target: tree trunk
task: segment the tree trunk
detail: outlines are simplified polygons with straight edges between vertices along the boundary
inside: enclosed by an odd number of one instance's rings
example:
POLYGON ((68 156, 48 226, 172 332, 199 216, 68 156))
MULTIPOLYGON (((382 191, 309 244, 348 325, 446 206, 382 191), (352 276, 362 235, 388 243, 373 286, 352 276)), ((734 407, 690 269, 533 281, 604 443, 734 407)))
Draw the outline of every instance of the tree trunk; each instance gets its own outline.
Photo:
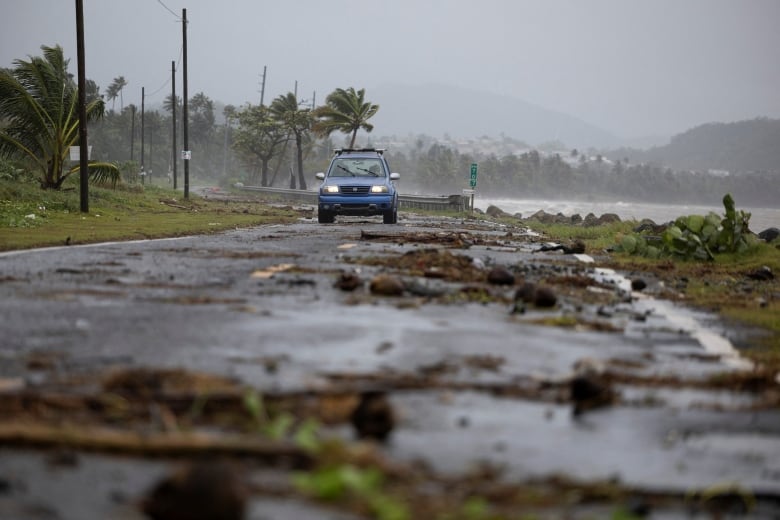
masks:
POLYGON ((301 190, 307 190, 307 185, 304 177, 303 170, 303 157, 302 142, 302 138, 299 133, 296 136, 297 162, 298 176, 298 183, 301 190))
POLYGON ((267 187, 268 185, 268 159, 262 159, 261 182, 261 186, 263 187, 267 187))
POLYGON ((354 146, 358 129, 357 128, 353 130, 352 136, 350 144, 350 148, 354 148, 354 146))

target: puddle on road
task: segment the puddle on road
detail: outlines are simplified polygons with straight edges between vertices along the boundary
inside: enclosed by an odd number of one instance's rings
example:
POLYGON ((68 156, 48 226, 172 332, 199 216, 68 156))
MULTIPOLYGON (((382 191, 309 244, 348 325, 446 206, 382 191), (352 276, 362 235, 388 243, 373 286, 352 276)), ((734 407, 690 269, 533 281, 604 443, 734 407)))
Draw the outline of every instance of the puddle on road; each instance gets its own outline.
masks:
MULTIPOLYGON (((0 518, 18 520, 32 520, 46 518, 73 520, 104 518, 127 520, 141 520, 148 518, 139 511, 138 503, 158 481, 177 467, 180 462, 155 459, 144 459, 64 452, 41 452, 21 450, 0 450, 0 479, 5 487, 0 494, 0 518)), ((360 520, 357 516, 320 507, 301 499, 283 496, 289 488, 289 472, 277 471, 272 474, 262 470, 249 472, 247 479, 250 487, 270 487, 269 497, 254 493, 248 500, 245 518, 258 520, 267 519, 325 520, 360 520)))
POLYGON ((503 477, 513 480, 560 473, 583 479, 618 479, 623 484, 648 489, 686 491, 725 481, 735 482, 756 492, 780 493, 780 411, 768 411, 762 426, 764 433, 759 433, 750 412, 730 415, 731 431, 720 433, 710 423, 721 419, 716 412, 690 409, 679 415, 660 408, 613 407, 574 418, 568 406, 492 398, 479 393, 463 392, 446 394, 446 398, 429 392, 396 392, 391 399, 402 417, 399 429, 393 433, 387 451, 406 460, 420 459, 440 471, 462 475, 481 461, 504 469, 503 477))
POLYGON ((594 270, 594 278, 599 282, 612 284, 635 299, 634 306, 639 313, 652 314, 666 321, 673 327, 686 334, 699 343, 706 353, 718 356, 722 362, 733 368, 744 370, 751 370, 754 366, 752 362, 742 357, 728 339, 703 325, 697 318, 695 311, 677 306, 671 302, 657 299, 638 293, 632 293, 630 280, 611 269, 598 268, 594 270))

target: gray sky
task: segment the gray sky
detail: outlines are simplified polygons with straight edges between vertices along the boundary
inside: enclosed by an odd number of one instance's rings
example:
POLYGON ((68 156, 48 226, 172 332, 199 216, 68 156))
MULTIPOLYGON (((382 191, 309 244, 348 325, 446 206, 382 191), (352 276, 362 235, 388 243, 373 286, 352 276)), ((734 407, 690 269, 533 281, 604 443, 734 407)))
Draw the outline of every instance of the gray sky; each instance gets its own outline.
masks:
MULTIPOLYGON (((140 103, 141 86, 146 88, 148 103, 160 103, 169 92, 171 60, 179 61, 182 33, 178 17, 187 8, 190 95, 202 91, 214 100, 231 104, 258 103, 263 66, 267 65, 266 101, 299 85, 299 97, 310 100, 314 90, 320 103, 334 87, 366 87, 368 100, 382 105, 382 100, 371 98, 371 88, 391 83, 412 84, 445 83, 506 95, 569 114, 626 138, 657 134, 670 135, 705 122, 747 119, 762 116, 780 118, 780 0, 222 0, 85 0, 86 74, 104 90, 120 74, 128 80, 123 103, 140 103)), ((74 0, 0 0, 0 67, 10 67, 14 59, 40 54, 40 45, 62 45, 76 73, 74 0)), ((176 84, 181 95, 181 75, 176 84)))

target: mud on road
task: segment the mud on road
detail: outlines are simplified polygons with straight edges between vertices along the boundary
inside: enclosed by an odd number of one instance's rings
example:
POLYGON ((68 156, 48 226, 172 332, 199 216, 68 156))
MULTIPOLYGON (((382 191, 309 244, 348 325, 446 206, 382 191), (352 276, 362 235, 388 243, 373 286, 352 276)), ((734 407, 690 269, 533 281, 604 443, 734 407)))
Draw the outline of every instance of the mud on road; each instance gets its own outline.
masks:
POLYGON ((776 376, 751 367, 731 346, 728 332, 714 317, 671 303, 668 289, 652 277, 599 270, 599 254, 574 247, 552 247, 531 230, 483 221, 403 215, 396 227, 356 218, 325 226, 306 216, 298 224, 261 227, 208 236, 56 248, 0 255, 0 518, 166 518, 166 508, 207 511, 207 504, 220 504, 215 518, 486 518, 719 517, 777 518, 780 513, 780 400, 776 376))

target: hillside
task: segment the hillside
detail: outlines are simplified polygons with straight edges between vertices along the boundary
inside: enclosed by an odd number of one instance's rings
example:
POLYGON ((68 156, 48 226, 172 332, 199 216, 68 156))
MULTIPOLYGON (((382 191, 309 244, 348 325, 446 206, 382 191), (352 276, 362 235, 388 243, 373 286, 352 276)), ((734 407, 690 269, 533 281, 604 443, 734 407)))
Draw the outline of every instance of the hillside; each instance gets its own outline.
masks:
POLYGON ((534 145, 555 140, 562 142, 572 148, 613 148, 620 145, 620 140, 609 132, 569 115, 534 105, 517 98, 440 84, 416 85, 387 85, 367 89, 367 96, 382 107, 372 121, 378 134, 404 136, 411 134, 425 134, 437 137, 447 134, 454 138, 473 138, 483 136, 498 137, 501 133, 534 145))
POLYGON ((691 129, 672 138, 669 144, 644 151, 632 149, 619 149, 606 154, 612 158, 628 158, 633 162, 648 162, 670 167, 677 170, 723 170, 731 172, 770 171, 780 172, 780 119, 757 118, 733 123, 709 123, 691 129))

